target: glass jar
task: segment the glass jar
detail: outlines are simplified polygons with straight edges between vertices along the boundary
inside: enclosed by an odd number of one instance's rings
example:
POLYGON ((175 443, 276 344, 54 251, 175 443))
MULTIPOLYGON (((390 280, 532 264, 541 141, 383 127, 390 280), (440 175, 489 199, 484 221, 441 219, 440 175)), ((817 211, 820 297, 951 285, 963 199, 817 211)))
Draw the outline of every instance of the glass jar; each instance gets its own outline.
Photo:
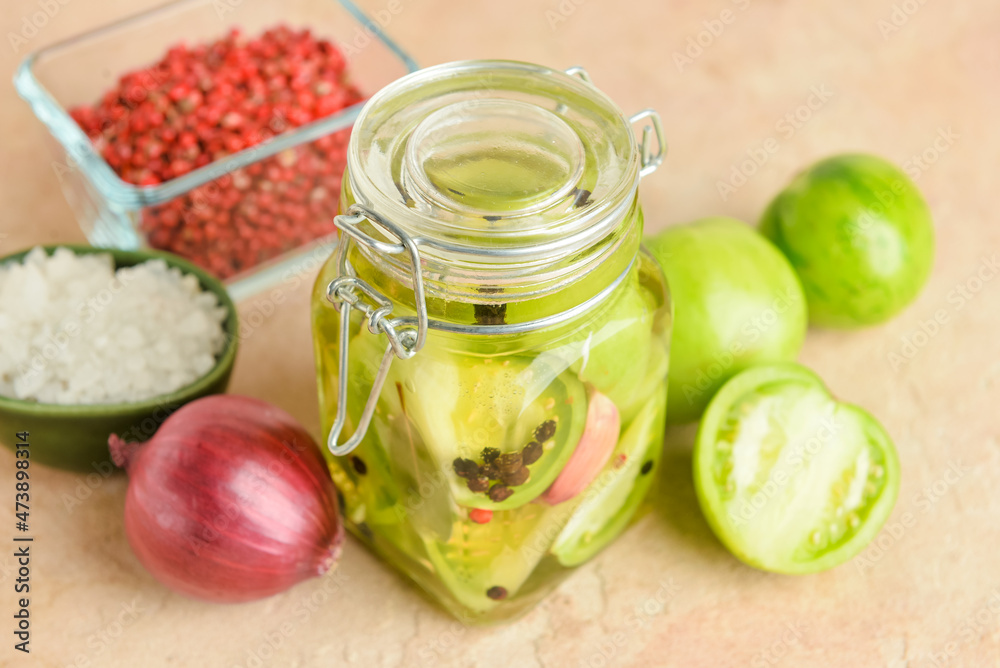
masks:
MULTIPOLYGON (((70 109, 96 102, 126 72, 142 71, 141 85, 156 89, 162 77, 152 65, 181 42, 192 46, 212 43, 238 28, 251 38, 277 26, 311 30, 315 37, 335 44, 344 57, 349 78, 364 97, 417 67, 413 60, 384 34, 379 23, 364 14, 351 0, 177 0, 47 47, 26 56, 15 75, 15 87, 51 134, 52 168, 84 234, 92 245, 126 250, 153 247, 177 253, 225 279, 232 298, 237 301, 278 285, 315 266, 334 240, 320 216, 311 230, 296 221, 305 214, 271 211, 268 217, 251 216, 249 222, 291 226, 281 239, 287 250, 280 252, 272 243, 255 264, 239 267, 248 262, 248 254, 229 248, 218 239, 185 234, 155 238, 177 224, 163 225, 168 220, 204 221, 211 214, 218 216, 217 225, 236 225, 239 211, 260 212, 261 192, 273 186, 259 176, 275 166, 285 167, 298 180, 297 187, 311 186, 306 202, 293 202, 291 196, 269 200, 309 205, 311 214, 336 211, 342 150, 362 104, 356 104, 299 127, 277 114, 255 133, 264 140, 157 185, 142 186, 123 181, 70 114, 70 109), (322 168, 303 169, 307 161, 322 168), (248 189, 248 176, 257 175, 248 189)), ((132 90, 133 103, 146 99, 146 88, 132 90)))
POLYGON ((402 78, 373 97, 360 116, 350 142, 338 226, 342 236, 337 251, 321 269, 313 295, 314 337, 323 428, 329 439, 331 472, 343 496, 347 524, 353 533, 461 619, 472 622, 508 619, 532 607, 570 571, 608 545, 631 521, 656 475, 664 429, 671 308, 666 283, 656 263, 641 250, 642 214, 637 195, 639 180, 662 161, 662 132, 657 114, 648 110, 628 119, 579 69, 563 72, 514 61, 466 61, 429 68, 402 78), (646 122, 640 143, 631 126, 646 122))

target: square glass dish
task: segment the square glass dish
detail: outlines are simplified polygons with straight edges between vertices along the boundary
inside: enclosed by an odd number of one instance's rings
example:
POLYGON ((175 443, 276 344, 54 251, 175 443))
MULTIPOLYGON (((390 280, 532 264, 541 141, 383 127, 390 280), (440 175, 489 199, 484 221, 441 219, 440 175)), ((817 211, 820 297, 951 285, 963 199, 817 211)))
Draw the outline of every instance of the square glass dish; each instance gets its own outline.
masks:
POLYGON ((149 68, 179 43, 192 47, 225 38, 234 28, 249 40, 281 25, 299 31, 308 28, 316 40, 328 40, 338 47, 346 63, 346 77, 365 100, 393 80, 417 69, 416 63, 381 31, 393 16, 387 11, 374 22, 349 0, 181 0, 53 45, 27 56, 14 77, 15 88, 49 130, 56 161, 52 166, 88 240, 96 246, 126 249, 154 246, 182 254, 225 278, 231 295, 238 300, 278 284, 305 263, 314 249, 325 247, 331 241, 332 215, 322 235, 300 228, 321 212, 336 210, 346 141, 363 101, 307 123, 270 122, 273 132, 247 148, 236 149, 204 165, 151 185, 138 185, 122 180, 70 113, 70 109, 98 103, 123 74, 149 68), (240 252, 227 255, 228 243, 218 238, 219 228, 234 224, 248 209, 254 218, 241 229, 240 252), (274 174, 278 180, 290 180, 276 208, 269 193, 272 185, 262 174, 274 174), (307 151, 312 170, 324 180, 301 183, 299 161, 307 151), (267 233, 270 249, 253 254, 260 245, 253 236, 267 233), (182 228, 194 219, 200 228, 196 238, 182 228), (174 235, 170 244, 162 240, 167 233, 174 235))

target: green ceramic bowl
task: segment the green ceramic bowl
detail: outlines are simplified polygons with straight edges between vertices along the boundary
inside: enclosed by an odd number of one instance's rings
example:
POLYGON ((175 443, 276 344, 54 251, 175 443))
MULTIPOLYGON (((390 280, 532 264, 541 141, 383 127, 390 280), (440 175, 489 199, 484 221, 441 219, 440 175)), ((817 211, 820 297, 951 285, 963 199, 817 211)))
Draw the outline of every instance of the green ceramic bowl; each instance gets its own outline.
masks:
MULTIPOLYGON (((235 306, 222 283, 201 269, 172 254, 149 250, 130 251, 69 244, 42 246, 49 255, 58 247, 65 247, 78 254, 107 253, 113 257, 116 267, 132 266, 150 259, 162 259, 170 266, 197 277, 203 289, 213 292, 228 312, 224 325, 228 342, 211 370, 195 382, 173 393, 134 403, 67 405, 35 402, 0 396, 0 443, 13 450, 18 443, 16 434, 28 431, 31 461, 69 470, 105 473, 109 470, 108 437, 114 432, 128 441, 147 440, 173 411, 188 402, 207 395, 226 392, 237 350, 238 317, 235 306)), ((20 261, 31 249, 0 258, 0 265, 20 261)))

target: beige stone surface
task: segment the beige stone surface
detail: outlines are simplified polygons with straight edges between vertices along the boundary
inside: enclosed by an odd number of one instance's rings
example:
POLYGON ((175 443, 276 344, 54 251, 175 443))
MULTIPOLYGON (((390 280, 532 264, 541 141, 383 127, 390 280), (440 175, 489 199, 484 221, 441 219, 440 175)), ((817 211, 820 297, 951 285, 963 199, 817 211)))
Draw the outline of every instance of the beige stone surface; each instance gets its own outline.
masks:
MULTIPOLYGON (((132 557, 121 526, 125 479, 103 479, 91 491, 84 476, 36 468, 33 483, 32 655, 12 651, 13 549, 0 547, 0 664, 15 666, 458 666, 550 668, 561 666, 788 666, 903 667, 1000 665, 1000 293, 995 263, 1000 249, 996 179, 1000 142, 1000 6, 991 0, 879 0, 864 3, 829 0, 633 0, 507 0, 498 3, 400 0, 387 28, 423 65, 476 56, 517 58, 562 67, 580 63, 628 111, 654 106, 663 116, 671 151, 663 168, 642 185, 649 230, 712 214, 726 214, 752 221, 794 171, 822 155, 847 150, 873 151, 915 169, 935 217, 939 249, 931 281, 915 305, 884 326, 857 332, 811 331, 801 359, 820 373, 838 395, 865 407, 881 419, 898 444, 904 474, 899 502, 877 547, 856 561, 820 575, 792 578, 760 573, 740 564, 714 539, 698 510, 690 476, 691 429, 670 431, 656 509, 527 617, 506 627, 468 630, 441 613, 354 541, 349 542, 336 578, 313 581, 266 601, 229 608, 188 601, 161 588, 132 557), (716 187, 754 149, 773 136, 779 149, 725 201, 716 187), (949 319, 932 337, 918 337, 917 353, 894 368, 889 359, 940 309, 949 319), (701 33, 702 46, 682 68, 674 61, 701 33), (806 121, 795 129, 780 121, 797 110, 806 121), (802 110, 817 89, 828 99, 802 110), (967 286, 971 299, 958 301, 956 287, 967 286), (956 465, 963 475, 945 478, 956 465)), ((50 165, 43 129, 8 85, 0 102, 0 249, 4 254, 34 243, 82 240, 50 165)), ((277 402, 319 432, 306 289, 296 290, 242 345, 231 390, 277 402)), ((27 44, 31 49, 155 4, 155 0, 60 0, 60 10, 27 44)), ((0 79, 8 81, 18 59, 5 37, 45 2, 8 0, 3 5, 0 79)), ((0 451, 0 508, 13 505, 13 457, 0 451)), ((0 538, 9 547, 14 517, 4 510, 0 538)), ((384 0, 363 0, 370 11, 391 6, 384 0)))

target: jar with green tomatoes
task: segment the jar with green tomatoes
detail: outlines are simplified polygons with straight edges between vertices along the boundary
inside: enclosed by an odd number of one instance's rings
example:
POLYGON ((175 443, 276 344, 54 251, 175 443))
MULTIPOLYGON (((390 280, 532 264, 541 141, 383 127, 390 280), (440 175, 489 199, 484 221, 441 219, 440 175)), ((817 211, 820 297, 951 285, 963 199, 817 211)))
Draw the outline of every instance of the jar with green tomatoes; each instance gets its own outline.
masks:
POLYGON ((513 618, 539 601, 574 567, 594 556, 628 526, 656 477, 663 437, 672 310, 667 285, 657 265, 640 247, 643 225, 637 185, 662 161, 664 143, 659 117, 649 109, 629 118, 577 68, 567 72, 511 61, 466 61, 429 68, 404 77, 376 94, 361 111, 350 141, 338 226, 341 240, 315 283, 312 309, 321 411, 331 471, 343 497, 347 527, 362 541, 465 622, 487 622, 513 618))

